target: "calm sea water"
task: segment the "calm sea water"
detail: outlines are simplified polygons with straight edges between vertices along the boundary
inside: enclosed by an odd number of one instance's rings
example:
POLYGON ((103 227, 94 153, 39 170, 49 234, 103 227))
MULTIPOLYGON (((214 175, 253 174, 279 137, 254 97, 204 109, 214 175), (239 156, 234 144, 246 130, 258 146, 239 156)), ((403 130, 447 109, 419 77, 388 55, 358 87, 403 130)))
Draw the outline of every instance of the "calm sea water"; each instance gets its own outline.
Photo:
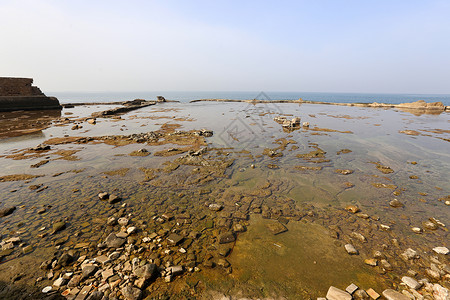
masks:
POLYGON ((424 100, 428 102, 434 102, 441 101, 445 105, 450 105, 450 94, 380 94, 358 93, 330 93, 308 92, 264 92, 244 91, 228 92, 206 91, 155 91, 151 92, 88 92, 84 93, 78 92, 49 92, 48 95, 55 96, 63 103, 98 102, 123 101, 138 99, 154 100, 159 94, 169 100, 176 100, 182 102, 188 102, 192 100, 209 98, 226 99, 243 99, 280 100, 295 100, 301 98, 306 100, 332 102, 353 103, 368 103, 377 102, 395 104, 424 100))

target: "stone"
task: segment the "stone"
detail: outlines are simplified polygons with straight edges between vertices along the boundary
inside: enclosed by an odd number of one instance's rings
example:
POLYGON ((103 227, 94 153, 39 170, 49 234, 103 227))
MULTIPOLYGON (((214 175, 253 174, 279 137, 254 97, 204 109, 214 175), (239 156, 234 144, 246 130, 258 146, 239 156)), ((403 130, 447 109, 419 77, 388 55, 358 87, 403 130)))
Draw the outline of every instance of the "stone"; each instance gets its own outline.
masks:
POLYGON ((142 291, 138 288, 133 287, 129 286, 127 286, 123 288, 122 287, 121 292, 122 294, 126 300, 139 300, 142 296, 142 291))
POLYGON ((367 239, 361 234, 356 232, 352 232, 351 234, 351 238, 352 237, 360 241, 361 242, 367 242, 367 239))
POLYGON ((350 294, 352 294, 358 289, 358 285, 357 287, 354 283, 351 284, 344 290, 350 294))
POLYGON ((133 226, 132 226, 128 228, 127 229, 127 234, 130 234, 128 235, 135 233, 137 230, 137 228, 133 226))
POLYGON ((118 220, 118 224, 122 226, 127 226, 129 222, 128 218, 126 218, 122 217, 124 218, 119 218, 118 220))
POLYGON ((87 265, 82 268, 82 276, 83 278, 87 278, 89 277, 97 271, 98 267, 94 265, 87 265))
POLYGON ((59 278, 53 282, 53 286, 58 287, 58 288, 66 284, 67 283, 67 279, 66 279, 62 277, 59 278))
POLYGON ((236 224, 234 224, 232 228, 233 231, 236 232, 245 232, 246 230, 245 226, 242 225, 238 223, 236 224))
POLYGON ((402 207, 404 206, 402 202, 401 203, 398 199, 394 199, 390 201, 389 205, 392 207, 397 208, 402 207))
POLYGON ((390 289, 387 289, 383 291, 382 294, 387 300, 410 300, 410 298, 394 290, 390 289))
POLYGON ((115 226, 113 225, 117 224, 117 219, 114 217, 109 217, 107 220, 107 225, 111 226, 115 226))
POLYGON ((411 230, 415 233, 419 234, 423 232, 423 230, 421 228, 417 227, 412 227, 411 230))
POLYGON ((288 230, 284 225, 277 221, 273 221, 275 222, 271 222, 266 225, 269 230, 270 231, 275 235, 285 232, 288 230))
POLYGON ((392 270, 392 266, 391 265, 386 259, 382 259, 380 262, 382 267, 386 270, 392 270))
POLYGON ((58 265, 63 266, 63 267, 67 266, 72 262, 73 258, 70 254, 66 253, 65 253, 61 255, 61 256, 58 260, 58 265))
POLYGON ((143 278, 146 280, 150 280, 156 278, 157 274, 158 274, 157 267, 155 264, 146 264, 146 265, 136 268, 133 273, 134 273, 134 275, 138 277, 143 278))
POLYGON ((105 241, 107 245, 107 247, 112 248, 118 248, 124 245, 126 241, 124 238, 120 238, 118 237, 113 233, 111 233, 106 239, 105 241))
POLYGON ((450 293, 448 289, 444 287, 439 284, 434 284, 432 288, 433 292, 433 297, 434 295, 435 300, 446 300, 450 299, 450 293))
POLYGON ((231 265, 230 264, 226 259, 221 258, 217 260, 217 265, 222 267, 227 268, 231 265))
POLYGON ((104 293, 100 291, 94 291, 85 299, 88 300, 102 300, 104 293))
POLYGON ((227 232, 221 235, 220 235, 219 239, 219 243, 222 244, 230 243, 235 241, 236 239, 235 234, 232 232, 227 232))
POLYGON ((109 278, 113 276, 114 274, 113 268, 112 270, 111 268, 101 272, 102 279, 105 281, 109 278))
POLYGON ((426 274, 431 278, 435 280, 439 280, 441 276, 440 275, 439 271, 437 270, 430 269, 426 269, 426 274))
POLYGON ((169 270, 172 276, 176 276, 182 274, 184 271, 183 266, 177 265, 175 266, 173 266, 169 267, 169 270))
POLYGON ((344 247, 348 254, 353 255, 358 255, 358 252, 354 246, 350 244, 346 244, 344 247))
POLYGON ((371 288, 370 288, 366 291, 367 293, 371 298, 375 300, 381 297, 380 296, 380 295, 375 291, 371 288))
POLYGON ((448 248, 446 247, 436 247, 432 249, 434 250, 433 251, 439 254, 447 255, 450 252, 448 248))
POLYGON ((69 288, 73 288, 78 286, 82 278, 82 276, 80 275, 77 275, 73 276, 70 280, 67 285, 69 288))
POLYGON ((348 293, 333 286, 330 286, 326 296, 326 299, 331 300, 352 300, 352 296, 348 293))
POLYGON ((406 250, 401 254, 400 253, 400 258, 401 258, 405 261, 407 261, 417 257, 418 256, 416 251, 410 248, 409 248, 406 250))
POLYGON ((81 291, 80 291, 75 299, 76 300, 85 300, 87 296, 88 296, 91 289, 92 289, 92 285, 87 285, 83 287, 81 291))
POLYGON ((354 299, 357 299, 366 300, 370 299, 369 295, 366 293, 367 292, 361 289, 358 289, 353 295, 354 299))
POLYGON ((110 196, 109 194, 108 203, 110 204, 114 204, 122 200, 119 196, 112 194, 110 196))
POLYGON ((365 264, 372 266, 377 266, 378 263, 377 260, 372 258, 373 259, 366 259, 364 260, 365 264))
POLYGON ((177 234, 173 233, 171 234, 167 237, 167 241, 171 244, 174 245, 178 245, 183 239, 183 237, 177 234))
POLYGON ((423 227, 426 229, 430 230, 434 230, 438 229, 438 225, 431 221, 426 221, 424 222, 423 223, 423 227))
POLYGON ((401 279, 403 283, 404 283, 409 287, 416 290, 417 289, 418 289, 423 285, 417 281, 413 278, 408 276, 405 276, 401 279))
POLYGON ((106 192, 102 192, 98 194, 99 199, 104 200, 108 199, 109 198, 109 194, 106 192))
POLYGON ((15 206, 11 206, 13 207, 8 207, 0 209, 0 218, 8 215, 12 214, 16 208, 15 206))
POLYGON ((51 291, 52 290, 52 286, 47 286, 42 289, 42 293, 46 294, 47 293, 51 291))
POLYGON ((207 207, 212 211, 216 211, 216 212, 221 210, 223 207, 222 205, 215 203, 211 204, 207 207))
POLYGON ((103 255, 99 256, 94 259, 95 261, 100 263, 103 264, 110 262, 110 260, 107 256, 103 255))
POLYGON ((65 222, 61 221, 53 223, 52 227, 53 231, 52 233, 55 233, 64 229, 66 226, 65 222))
POLYGON ((361 211, 360 210, 358 207, 359 206, 353 205, 349 205, 347 206, 346 206, 345 210, 347 210, 347 211, 352 213, 355 214, 361 211))

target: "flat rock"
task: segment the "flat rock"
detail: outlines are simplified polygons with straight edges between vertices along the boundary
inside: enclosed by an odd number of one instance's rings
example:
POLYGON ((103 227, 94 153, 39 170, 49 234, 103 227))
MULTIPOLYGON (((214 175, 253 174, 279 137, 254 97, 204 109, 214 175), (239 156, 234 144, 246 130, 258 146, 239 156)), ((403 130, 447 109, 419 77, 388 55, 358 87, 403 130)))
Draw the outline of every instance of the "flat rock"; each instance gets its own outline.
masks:
POLYGON ((284 225, 277 221, 276 222, 272 222, 266 225, 269 230, 270 231, 275 235, 288 231, 288 229, 284 225))
POLYGON ((142 296, 142 291, 139 289, 134 287, 128 286, 125 287, 121 289, 121 291, 122 294, 126 300, 139 300, 142 296))
POLYGON ((405 295, 402 294, 394 290, 390 289, 387 289, 383 291, 382 294, 387 300, 410 300, 410 298, 405 295))
POLYGON ((111 248, 118 248, 124 245, 126 241, 126 239, 117 237, 116 234, 112 233, 106 238, 106 240, 105 241, 108 247, 111 248))
POLYGON ((87 265, 82 268, 82 276, 83 278, 87 278, 96 272, 98 268, 94 265, 87 265))
POLYGON ((448 248, 444 247, 437 247, 433 248, 433 251, 439 254, 447 255, 450 252, 448 248))
POLYGON ((143 278, 146 280, 154 279, 157 275, 157 266, 154 264, 146 264, 146 265, 139 267, 134 270, 134 275, 138 277, 143 278))
POLYGON ((172 276, 176 276, 182 274, 184 271, 183 266, 178 265, 176 266, 169 267, 169 271, 170 271, 172 276))
POLYGON ((327 293, 326 298, 329 300, 352 300, 352 296, 348 293, 335 287, 331 286, 330 287, 327 293))
POLYGON ((409 248, 403 252, 400 256, 403 260, 407 261, 417 257, 417 251, 416 251, 410 248, 409 248))
POLYGON ((376 291, 371 288, 370 287, 367 291, 367 293, 372 299, 376 300, 376 299, 380 298, 380 296, 376 291))
POLYGON ((52 226, 53 232, 51 233, 55 233, 64 229, 66 226, 65 222, 61 221, 57 222, 55 222, 52 226))
POLYGON ((167 241, 171 244, 174 245, 178 245, 183 239, 183 237, 177 234, 173 233, 171 234, 167 237, 167 241))
POLYGON ((358 288, 358 286, 357 286, 353 283, 351 284, 347 287, 345 291, 349 293, 349 294, 353 294, 358 288))
POLYGON ((219 243, 222 244, 234 242, 236 239, 235 234, 232 232, 227 232, 221 235, 220 235, 219 239, 219 243))
POLYGON ((358 252, 354 246, 350 244, 347 244, 343 247, 345 247, 345 250, 349 253, 347 254, 354 255, 358 255, 358 252))
POLYGON ((402 276, 402 282, 406 284, 409 287, 416 290, 417 289, 418 289, 423 285, 413 278, 408 276, 404 276, 403 278, 402 276))

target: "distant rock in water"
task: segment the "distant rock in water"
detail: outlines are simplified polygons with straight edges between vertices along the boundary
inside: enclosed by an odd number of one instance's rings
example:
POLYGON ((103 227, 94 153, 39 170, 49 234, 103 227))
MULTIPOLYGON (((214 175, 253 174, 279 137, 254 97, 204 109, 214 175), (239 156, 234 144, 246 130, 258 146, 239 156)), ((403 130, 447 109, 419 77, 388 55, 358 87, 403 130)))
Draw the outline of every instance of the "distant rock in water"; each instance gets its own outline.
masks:
POLYGON ((166 102, 166 99, 162 96, 157 96, 157 101, 160 102, 166 102))
POLYGON ((0 77, 0 111, 32 110, 55 109, 61 109, 61 106, 57 98, 53 97, 48 97, 37 87, 32 85, 34 79, 28 78, 0 77))

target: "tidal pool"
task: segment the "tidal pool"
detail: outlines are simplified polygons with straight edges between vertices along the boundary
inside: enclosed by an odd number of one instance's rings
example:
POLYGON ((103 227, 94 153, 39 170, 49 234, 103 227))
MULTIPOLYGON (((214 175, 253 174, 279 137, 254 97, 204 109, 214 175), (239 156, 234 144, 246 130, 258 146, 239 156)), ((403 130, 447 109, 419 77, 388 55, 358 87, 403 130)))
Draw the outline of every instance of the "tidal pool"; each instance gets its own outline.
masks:
MULTIPOLYGON (((295 103, 265 104, 201 102, 197 103, 166 103, 148 107, 110 118, 97 118, 95 125, 87 122, 91 113, 109 108, 105 106, 78 106, 54 115, 48 113, 5 116, 15 122, 1 122, 2 130, 14 132, 0 135, 0 208, 15 206, 15 212, 0 219, 2 241, 19 236, 21 241, 2 248, 0 266, 0 281, 9 287, 2 290, 3 295, 19 298, 24 286, 36 297, 45 297, 40 291, 66 272, 77 274, 81 267, 78 258, 112 254, 113 249, 97 248, 110 233, 128 229, 117 225, 107 226, 108 217, 126 217, 138 232, 128 235, 127 246, 120 249, 126 260, 137 258, 156 264, 161 276, 141 287, 145 296, 156 298, 170 297, 183 299, 229 295, 233 297, 307 299, 324 296, 331 285, 344 289, 353 282, 365 290, 372 288, 380 294, 384 288, 403 289, 400 278, 412 270, 417 278, 448 286, 448 256, 433 254, 432 247, 448 247, 449 200, 450 188, 449 113, 416 115, 398 110, 295 103), (309 127, 284 128, 273 119, 281 116, 291 119, 299 116, 309 127), (44 260, 56 261, 65 253, 70 253, 73 263, 42 270, 38 268, 44 260), (117 195, 123 200, 113 204, 98 199, 99 191, 117 195), (409 247, 418 252, 421 258, 406 262, 399 257, 409 247), (166 280, 172 265, 183 266, 183 273, 166 280), (360 254, 350 256, 344 249, 345 244, 353 244, 360 254), (271 222, 288 230, 275 235, 270 226, 271 222), (439 278, 428 275, 433 263, 440 271, 439 278), (50 144, 49 150, 28 150, 39 144, 50 144), (152 137, 138 138, 131 135, 156 131, 152 137), (65 228, 54 233, 52 227, 61 220, 65 228), (181 237, 180 243, 170 243, 171 233, 181 237), (402 203, 402 207, 391 207, 390 202, 396 198, 402 203), (223 236, 230 233, 237 239, 224 242, 223 236), (43 125, 39 130, 26 131, 34 124, 43 125), (213 130, 213 136, 203 135, 202 129, 213 130), (348 205, 356 206, 359 212, 348 212, 348 205), (38 176, 25 179, 17 174, 38 176), (413 232, 415 226, 422 232, 413 232)), ((115 266, 119 284, 108 291, 119 296, 123 287, 134 283, 132 271, 115 266)), ((79 284, 78 289, 90 285, 100 288, 107 280, 98 275, 79 284)), ((58 293, 75 288, 62 285, 58 293)))

